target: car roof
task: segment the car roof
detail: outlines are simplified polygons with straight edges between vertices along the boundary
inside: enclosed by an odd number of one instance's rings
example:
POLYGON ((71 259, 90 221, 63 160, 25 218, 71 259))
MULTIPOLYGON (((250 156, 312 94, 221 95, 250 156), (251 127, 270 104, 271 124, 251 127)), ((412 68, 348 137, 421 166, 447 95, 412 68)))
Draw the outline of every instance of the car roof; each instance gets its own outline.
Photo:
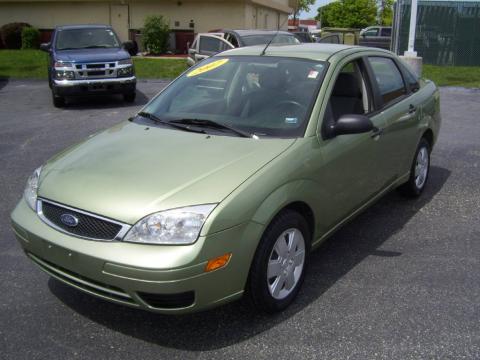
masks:
POLYGON ((87 24, 83 25, 79 24, 77 25, 65 25, 57 26, 56 29, 59 30, 77 29, 81 29, 90 28, 90 29, 97 28, 103 28, 107 29, 112 27, 108 25, 96 24, 87 24))
MULTIPOLYGON (((287 57, 302 58, 320 61, 328 61, 329 58, 338 53, 345 52, 349 54, 360 51, 374 51, 380 53, 385 53, 392 54, 388 51, 380 49, 349 45, 313 43, 305 43, 301 44, 277 44, 269 46, 264 56, 274 56, 287 57)), ((263 44, 259 46, 242 47, 223 52, 217 55, 218 56, 232 55, 255 56, 260 56, 265 47, 263 44)))

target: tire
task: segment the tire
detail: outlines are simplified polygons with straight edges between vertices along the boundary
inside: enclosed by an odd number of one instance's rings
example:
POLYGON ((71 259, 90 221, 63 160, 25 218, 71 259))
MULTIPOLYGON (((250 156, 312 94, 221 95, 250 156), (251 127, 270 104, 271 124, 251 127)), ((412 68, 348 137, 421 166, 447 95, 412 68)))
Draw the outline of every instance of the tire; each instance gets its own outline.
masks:
POLYGON ((427 184, 430 171, 430 162, 431 144, 424 138, 422 138, 417 148, 411 167, 409 180, 399 188, 400 193, 407 197, 414 198, 419 197, 423 192, 427 184))
POLYGON ((134 91, 130 93, 128 93, 123 95, 124 99, 125 102, 132 103, 135 101, 136 96, 136 92, 134 91))
POLYGON ((310 252, 311 236, 308 224, 302 215, 292 210, 285 210, 278 215, 267 228, 257 248, 251 267, 246 292, 250 301, 256 309, 264 312, 271 313, 282 311, 292 303, 299 292, 305 276, 310 252), (296 249, 288 249, 292 244, 296 249))
POLYGON ((61 108, 65 106, 65 98, 60 96, 55 95, 52 91, 52 95, 53 105, 57 108, 61 108))

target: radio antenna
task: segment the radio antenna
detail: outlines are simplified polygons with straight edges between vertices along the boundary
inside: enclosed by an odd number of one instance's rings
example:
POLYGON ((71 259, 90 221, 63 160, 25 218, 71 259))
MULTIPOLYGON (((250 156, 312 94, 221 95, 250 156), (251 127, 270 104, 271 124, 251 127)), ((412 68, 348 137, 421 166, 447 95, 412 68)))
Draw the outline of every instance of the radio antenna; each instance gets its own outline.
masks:
POLYGON ((266 51, 272 43, 274 39, 278 36, 279 33, 281 28, 283 28, 283 27, 288 20, 288 15, 287 17, 283 22, 278 28, 275 34, 274 35, 267 44, 261 53, 260 56, 264 56, 266 52, 266 51))

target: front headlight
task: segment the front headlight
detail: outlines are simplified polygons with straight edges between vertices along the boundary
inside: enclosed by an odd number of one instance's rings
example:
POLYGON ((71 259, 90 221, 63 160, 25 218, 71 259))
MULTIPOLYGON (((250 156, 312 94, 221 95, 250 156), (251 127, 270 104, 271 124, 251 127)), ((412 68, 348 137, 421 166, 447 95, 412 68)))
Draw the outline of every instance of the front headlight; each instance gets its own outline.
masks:
POLYGON ((205 221, 216 205, 214 204, 194 206, 165 211, 153 214, 146 217, 133 226, 124 239, 124 241, 129 242, 152 244, 175 245, 185 245, 194 243, 198 237, 205 221))
POLYGON ((128 67, 120 68, 117 70, 117 73, 118 77, 128 77, 133 75, 133 67, 131 66, 128 67))
POLYGON ((55 78, 59 80, 73 80, 75 77, 75 75, 73 71, 56 70, 54 73, 55 78))
POLYGON ((36 211, 37 192, 38 190, 38 183, 41 171, 41 167, 40 167, 35 170, 33 174, 28 178, 26 187, 24 191, 24 197, 27 203, 32 210, 36 211))

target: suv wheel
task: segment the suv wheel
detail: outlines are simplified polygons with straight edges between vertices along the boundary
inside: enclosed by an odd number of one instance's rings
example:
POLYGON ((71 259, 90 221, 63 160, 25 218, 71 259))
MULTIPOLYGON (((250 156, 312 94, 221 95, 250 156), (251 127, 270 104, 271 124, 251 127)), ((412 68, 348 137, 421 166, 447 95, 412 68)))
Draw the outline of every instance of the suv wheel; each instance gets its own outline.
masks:
POLYGON ((246 289, 252 303, 258 309, 270 313, 281 311, 290 305, 297 295, 304 280, 310 247, 310 233, 307 221, 298 213, 287 209, 274 219, 265 232, 258 247, 251 267, 248 284, 246 289))
POLYGON ((129 103, 133 103, 135 100, 136 96, 136 92, 134 90, 133 92, 122 95, 124 96, 124 101, 129 103))
POLYGON ((52 93, 53 105, 57 108, 61 108, 65 106, 65 98, 63 97, 55 95, 52 91, 52 93))

